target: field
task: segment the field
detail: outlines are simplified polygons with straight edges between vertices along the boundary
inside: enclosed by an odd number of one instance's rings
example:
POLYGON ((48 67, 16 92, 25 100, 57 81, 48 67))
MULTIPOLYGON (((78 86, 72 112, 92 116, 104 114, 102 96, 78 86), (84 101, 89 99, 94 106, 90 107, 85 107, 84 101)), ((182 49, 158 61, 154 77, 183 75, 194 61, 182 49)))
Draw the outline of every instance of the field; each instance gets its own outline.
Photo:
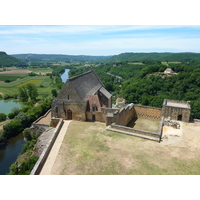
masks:
POLYGON ((17 70, 16 68, 12 68, 12 70, 0 72, 0 81, 11 80, 9 81, 14 81, 21 78, 28 76, 28 73, 32 72, 29 70, 17 70))
POLYGON ((51 73, 52 71, 52 69, 48 68, 30 68, 30 70, 34 73, 41 75, 46 75, 47 73, 51 73))
MULTIPOLYGON (((101 123, 80 122, 72 121, 69 126, 67 133, 65 136, 58 154, 52 169, 51 174, 63 174, 70 175, 74 174, 83 175, 161 175, 159 174, 167 175, 168 174, 175 175, 187 174, 200 175, 200 146, 199 148, 200 136, 195 135, 197 134, 200 127, 200 124, 191 124, 183 123, 181 131, 183 130, 182 138, 175 135, 164 140, 160 143, 108 131, 105 130, 105 124, 101 123)), ((171 134, 174 131, 170 131, 171 134)))
MULTIPOLYGON (((19 87, 21 87, 29 83, 32 83, 36 85, 38 90, 39 95, 38 98, 40 98, 40 99, 47 95, 51 95, 51 90, 55 88, 51 85, 51 80, 49 76, 42 75, 36 76, 28 76, 27 74, 31 72, 30 70, 19 70, 13 69, 10 71, 5 71, 0 73, 0 93, 6 94, 9 95, 13 95, 18 93, 19 87), (1 81, 1 78, 2 76, 2 80, 6 78, 7 79, 11 79, 13 76, 15 79, 16 80, 9 83, 5 83, 1 81)), ((43 71, 39 68, 34 70, 34 74, 35 72, 39 73, 41 71, 41 73, 48 73, 52 71, 51 69, 43 69, 43 71)))

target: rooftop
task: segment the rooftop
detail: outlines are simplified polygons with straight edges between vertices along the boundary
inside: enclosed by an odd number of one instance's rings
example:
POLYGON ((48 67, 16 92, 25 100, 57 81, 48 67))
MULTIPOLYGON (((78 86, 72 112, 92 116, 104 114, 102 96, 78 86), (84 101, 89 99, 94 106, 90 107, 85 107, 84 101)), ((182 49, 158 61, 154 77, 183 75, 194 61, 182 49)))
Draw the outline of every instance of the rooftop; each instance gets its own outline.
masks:
POLYGON ((172 107, 185 108, 189 109, 190 107, 190 105, 186 103, 170 102, 168 101, 167 100, 166 105, 172 107))

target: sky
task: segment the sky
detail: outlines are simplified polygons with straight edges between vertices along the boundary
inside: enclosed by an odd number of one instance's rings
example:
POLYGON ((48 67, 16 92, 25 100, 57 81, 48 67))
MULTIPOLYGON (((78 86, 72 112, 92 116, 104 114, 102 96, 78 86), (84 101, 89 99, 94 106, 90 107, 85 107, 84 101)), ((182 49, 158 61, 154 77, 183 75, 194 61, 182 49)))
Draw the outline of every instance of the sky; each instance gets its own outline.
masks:
POLYGON ((195 52, 200 53, 200 25, 0 25, 0 51, 5 51, 8 55, 28 53, 47 54, 55 54, 78 55, 115 55, 126 52, 195 52))

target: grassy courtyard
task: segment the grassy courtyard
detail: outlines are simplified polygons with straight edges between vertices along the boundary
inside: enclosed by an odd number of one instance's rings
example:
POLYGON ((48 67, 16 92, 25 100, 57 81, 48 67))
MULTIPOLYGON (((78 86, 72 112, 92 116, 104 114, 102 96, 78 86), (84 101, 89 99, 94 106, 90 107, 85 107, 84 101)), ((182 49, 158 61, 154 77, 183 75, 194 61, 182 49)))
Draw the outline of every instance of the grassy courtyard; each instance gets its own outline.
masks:
POLYGON ((132 119, 127 126, 135 129, 143 130, 153 132, 157 132, 158 130, 160 121, 155 121, 147 119, 137 118, 139 119, 132 119))
POLYGON ((67 174, 90 175, 141 175, 174 174, 200 174, 200 153, 199 149, 187 147, 188 146, 183 147, 167 145, 164 141, 160 143, 112 132, 105 130, 105 124, 101 123, 96 123, 72 121, 66 134, 52 170, 52 174, 67 174))

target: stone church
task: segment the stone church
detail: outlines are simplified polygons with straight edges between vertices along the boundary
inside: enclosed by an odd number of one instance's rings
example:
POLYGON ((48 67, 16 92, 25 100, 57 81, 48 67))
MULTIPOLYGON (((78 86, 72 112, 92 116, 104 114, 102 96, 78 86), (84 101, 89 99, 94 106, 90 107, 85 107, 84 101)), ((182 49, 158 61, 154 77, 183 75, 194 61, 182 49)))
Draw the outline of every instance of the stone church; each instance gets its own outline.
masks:
POLYGON ((110 93, 106 90, 103 84, 94 71, 91 70, 83 74, 73 77, 67 80, 57 97, 53 100, 52 105, 51 114, 52 112, 52 117, 58 118, 62 118, 66 120, 70 120, 70 119, 82 121, 91 120, 104 121, 106 120, 101 118, 103 117, 101 111, 103 107, 112 108, 112 97, 110 93))

